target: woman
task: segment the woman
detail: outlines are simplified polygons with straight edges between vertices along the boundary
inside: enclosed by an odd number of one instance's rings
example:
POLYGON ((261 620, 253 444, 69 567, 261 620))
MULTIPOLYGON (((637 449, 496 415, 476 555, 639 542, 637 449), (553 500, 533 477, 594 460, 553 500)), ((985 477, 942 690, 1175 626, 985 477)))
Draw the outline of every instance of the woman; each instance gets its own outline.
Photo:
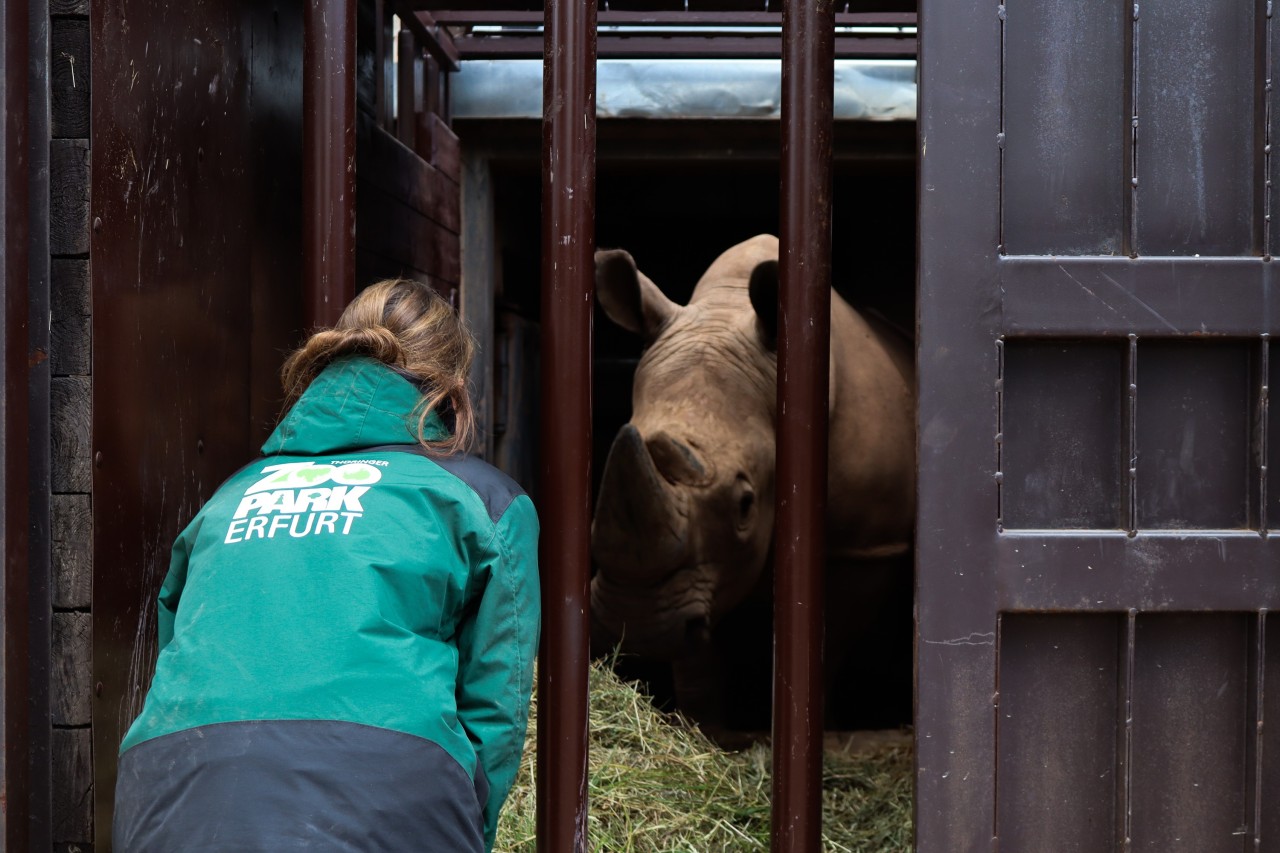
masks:
POLYGON ((114 831, 116 851, 273 851, 289 849, 468 853, 492 849, 497 813, 515 778, 525 733, 539 620, 536 550, 538 527, 532 503, 509 478, 479 460, 461 455, 475 428, 466 385, 474 344, 451 308, 424 284, 391 280, 368 288, 348 307, 334 329, 315 333, 283 366, 287 410, 257 459, 221 486, 178 538, 159 598, 159 658, 143 711, 124 737, 119 764, 114 831))

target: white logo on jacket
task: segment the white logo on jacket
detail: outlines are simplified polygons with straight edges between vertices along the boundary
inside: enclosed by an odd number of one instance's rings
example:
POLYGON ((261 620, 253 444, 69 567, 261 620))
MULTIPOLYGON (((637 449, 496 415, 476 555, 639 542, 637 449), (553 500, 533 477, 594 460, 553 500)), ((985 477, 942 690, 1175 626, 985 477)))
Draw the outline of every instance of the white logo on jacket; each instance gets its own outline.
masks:
POLYGON ((350 532, 353 522, 365 512, 360 500, 382 476, 381 470, 369 461, 321 464, 309 462, 272 464, 262 469, 263 476, 246 490, 234 514, 224 539, 225 544, 234 544, 256 538, 272 539, 279 533, 298 538, 325 533, 346 535, 350 532))

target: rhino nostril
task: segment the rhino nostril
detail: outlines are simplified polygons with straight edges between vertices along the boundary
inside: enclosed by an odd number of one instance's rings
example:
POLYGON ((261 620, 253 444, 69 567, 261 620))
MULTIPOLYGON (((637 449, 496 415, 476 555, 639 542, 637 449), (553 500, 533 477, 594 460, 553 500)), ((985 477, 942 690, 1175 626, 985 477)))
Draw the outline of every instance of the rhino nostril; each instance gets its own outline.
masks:
POLYGON ((687 646, 692 648, 710 641, 710 628, 709 619, 704 614, 689 619, 686 623, 685 631, 687 646))

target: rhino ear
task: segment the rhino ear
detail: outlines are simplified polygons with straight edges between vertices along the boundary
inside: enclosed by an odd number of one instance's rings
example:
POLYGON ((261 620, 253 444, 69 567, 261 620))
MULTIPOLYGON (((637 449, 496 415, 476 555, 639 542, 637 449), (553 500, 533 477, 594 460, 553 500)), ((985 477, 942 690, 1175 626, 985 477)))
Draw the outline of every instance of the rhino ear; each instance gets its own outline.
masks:
POLYGON ((654 339, 662 328, 680 308, 664 296, 656 284, 638 270, 631 255, 622 249, 595 252, 595 274, 597 299, 608 317, 622 327, 648 340, 654 339))
POLYGON ((776 349, 778 318, 778 262, 774 260, 766 260, 757 265, 752 272, 749 281, 749 296, 757 317, 757 325, 763 341, 769 349, 776 349))

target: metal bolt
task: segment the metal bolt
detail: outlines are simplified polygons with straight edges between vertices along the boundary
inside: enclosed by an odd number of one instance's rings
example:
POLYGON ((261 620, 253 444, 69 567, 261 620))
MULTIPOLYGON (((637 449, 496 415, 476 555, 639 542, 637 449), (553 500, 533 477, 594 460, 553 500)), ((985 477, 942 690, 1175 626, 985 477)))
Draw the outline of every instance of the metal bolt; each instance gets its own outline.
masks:
POLYGON ((95 467, 102 468, 103 460, 103 453, 99 451, 94 454, 94 461, 95 467))
POLYGON ((204 449, 204 443, 202 439, 197 439, 197 452, 203 455, 204 449))
POLYGON ((98 681, 95 686, 95 695, 99 697, 102 695, 104 686, 102 682, 98 681))
POLYGON ((93 231, 98 234, 101 231, 103 223, 101 217, 95 217, 93 223, 93 231))

